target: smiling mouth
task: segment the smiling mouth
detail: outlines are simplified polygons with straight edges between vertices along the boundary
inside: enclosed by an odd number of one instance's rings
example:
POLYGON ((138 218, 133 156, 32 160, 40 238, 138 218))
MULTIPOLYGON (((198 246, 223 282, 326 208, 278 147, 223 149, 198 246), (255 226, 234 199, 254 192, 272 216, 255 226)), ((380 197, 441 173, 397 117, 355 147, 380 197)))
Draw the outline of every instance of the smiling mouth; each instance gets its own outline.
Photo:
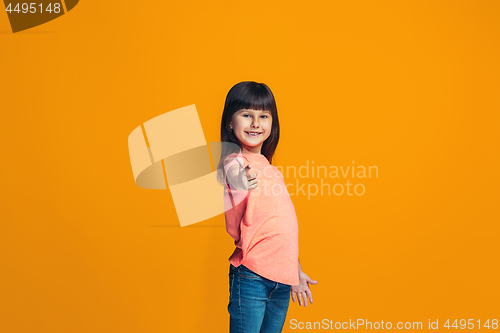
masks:
POLYGON ((260 135, 261 134, 263 133, 261 132, 246 132, 245 130, 245 133, 251 137, 255 137, 260 135))

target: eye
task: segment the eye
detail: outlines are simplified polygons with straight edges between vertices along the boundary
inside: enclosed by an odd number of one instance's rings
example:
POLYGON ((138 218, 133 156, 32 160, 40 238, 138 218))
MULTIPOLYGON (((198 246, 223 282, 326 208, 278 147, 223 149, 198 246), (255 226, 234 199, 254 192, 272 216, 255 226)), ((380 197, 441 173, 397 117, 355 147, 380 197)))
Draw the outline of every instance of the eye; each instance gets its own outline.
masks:
POLYGON ((261 116, 267 118, 269 117, 266 115, 261 116))
POLYGON ((249 114, 244 114, 243 117, 250 116, 249 114))

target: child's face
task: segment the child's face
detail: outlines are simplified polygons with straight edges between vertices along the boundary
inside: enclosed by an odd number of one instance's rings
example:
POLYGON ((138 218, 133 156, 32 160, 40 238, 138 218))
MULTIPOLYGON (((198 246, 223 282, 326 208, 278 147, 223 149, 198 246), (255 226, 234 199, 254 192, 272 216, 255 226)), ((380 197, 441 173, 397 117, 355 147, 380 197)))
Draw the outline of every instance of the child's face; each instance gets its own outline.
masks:
POLYGON ((264 141, 268 138, 271 133, 272 120, 270 111, 261 111, 257 110, 241 109, 233 114, 230 124, 230 128, 232 128, 234 134, 244 148, 254 153, 260 153, 261 147, 264 141), (252 135, 248 132, 257 132, 257 135, 252 135))

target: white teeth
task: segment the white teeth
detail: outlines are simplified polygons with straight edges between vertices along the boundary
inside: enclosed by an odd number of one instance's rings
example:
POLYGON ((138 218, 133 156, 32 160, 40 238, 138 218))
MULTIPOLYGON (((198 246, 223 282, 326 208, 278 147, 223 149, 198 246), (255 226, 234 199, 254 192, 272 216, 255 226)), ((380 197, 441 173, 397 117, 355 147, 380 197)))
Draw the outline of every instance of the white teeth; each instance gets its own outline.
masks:
POLYGON ((247 133, 251 136, 256 136, 262 134, 260 133, 259 133, 245 132, 247 133))

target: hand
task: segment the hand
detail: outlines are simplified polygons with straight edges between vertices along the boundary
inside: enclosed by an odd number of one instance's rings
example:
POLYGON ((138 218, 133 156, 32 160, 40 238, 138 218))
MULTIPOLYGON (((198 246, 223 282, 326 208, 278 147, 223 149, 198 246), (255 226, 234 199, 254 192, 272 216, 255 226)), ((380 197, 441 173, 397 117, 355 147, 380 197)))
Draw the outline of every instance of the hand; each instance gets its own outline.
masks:
POLYGON ((313 303, 312 293, 309 287, 309 283, 317 285, 318 281, 313 280, 307 275, 304 272, 300 271, 299 275, 300 285, 292 285, 291 290, 291 295, 293 302, 296 302, 296 298, 298 298, 300 307, 305 304, 306 308, 308 304, 307 296, 308 296, 311 304, 313 303))
POLYGON ((254 173, 250 172, 251 166, 250 164, 245 167, 244 164, 243 159, 239 157, 235 158, 240 165, 239 177, 240 184, 242 184, 241 189, 244 190, 249 191, 254 190, 258 186, 256 173, 254 173))

